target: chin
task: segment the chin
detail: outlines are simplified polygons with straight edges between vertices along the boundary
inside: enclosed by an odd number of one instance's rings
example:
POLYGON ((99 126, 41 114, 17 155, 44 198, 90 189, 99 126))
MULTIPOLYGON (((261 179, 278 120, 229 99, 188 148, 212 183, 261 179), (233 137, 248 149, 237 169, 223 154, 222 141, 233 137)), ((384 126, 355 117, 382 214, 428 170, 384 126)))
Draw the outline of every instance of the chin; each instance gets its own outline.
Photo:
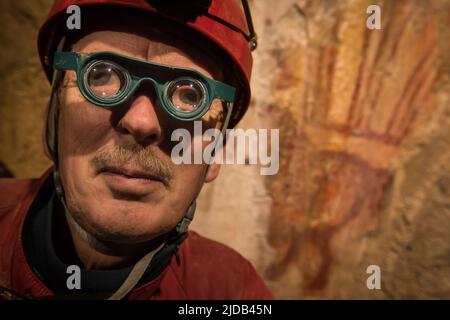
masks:
POLYGON ((93 201, 80 206, 73 206, 78 209, 73 210, 69 209, 78 225, 86 232, 100 241, 122 243, 139 243, 151 240, 173 229, 181 218, 176 217, 172 219, 173 213, 167 211, 161 206, 142 203, 136 203, 113 199, 102 201, 93 201))

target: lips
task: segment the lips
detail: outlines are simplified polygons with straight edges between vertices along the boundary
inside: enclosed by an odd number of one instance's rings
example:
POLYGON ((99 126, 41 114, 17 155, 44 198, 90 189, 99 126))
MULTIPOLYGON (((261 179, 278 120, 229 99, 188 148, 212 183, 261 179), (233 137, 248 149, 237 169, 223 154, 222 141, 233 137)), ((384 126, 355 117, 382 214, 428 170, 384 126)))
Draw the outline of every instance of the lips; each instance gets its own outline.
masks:
POLYGON ((149 173, 143 170, 124 166, 105 166, 99 170, 99 174, 106 174, 117 175, 129 179, 139 180, 158 181, 162 183, 167 187, 169 183, 164 179, 158 175, 149 173))

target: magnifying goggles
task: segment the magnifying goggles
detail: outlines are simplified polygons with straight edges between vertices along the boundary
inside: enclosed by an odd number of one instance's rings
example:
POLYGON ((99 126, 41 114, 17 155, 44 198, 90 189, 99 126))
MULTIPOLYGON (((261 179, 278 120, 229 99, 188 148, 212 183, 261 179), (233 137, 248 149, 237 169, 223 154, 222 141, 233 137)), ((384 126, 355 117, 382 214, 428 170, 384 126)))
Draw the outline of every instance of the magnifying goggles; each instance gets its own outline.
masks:
POLYGON ((170 115, 179 120, 186 121, 198 120, 209 110, 214 99, 218 99, 227 102, 227 105, 234 103, 236 89, 229 85, 209 78, 195 70, 154 63, 110 52, 85 53, 57 51, 54 57, 53 67, 57 70, 72 70, 76 72, 77 78, 77 84, 81 93, 89 102, 100 107, 111 108, 117 107, 129 101, 143 82, 147 81, 153 84, 159 101, 162 106, 170 115))

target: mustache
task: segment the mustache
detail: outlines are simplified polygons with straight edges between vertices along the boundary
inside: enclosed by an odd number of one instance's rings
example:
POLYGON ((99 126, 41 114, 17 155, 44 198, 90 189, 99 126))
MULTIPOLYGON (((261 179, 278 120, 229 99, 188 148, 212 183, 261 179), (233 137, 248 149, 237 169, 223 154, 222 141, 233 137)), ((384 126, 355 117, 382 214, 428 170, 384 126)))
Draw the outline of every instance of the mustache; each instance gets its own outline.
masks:
POLYGON ((116 166, 118 167, 129 166, 136 168, 160 179, 167 187, 173 176, 173 172, 171 164, 158 158, 153 148, 149 147, 144 147, 135 143, 129 143, 120 145, 108 150, 105 150, 98 153, 91 159, 91 164, 95 166, 99 170, 106 167, 112 167, 116 166))

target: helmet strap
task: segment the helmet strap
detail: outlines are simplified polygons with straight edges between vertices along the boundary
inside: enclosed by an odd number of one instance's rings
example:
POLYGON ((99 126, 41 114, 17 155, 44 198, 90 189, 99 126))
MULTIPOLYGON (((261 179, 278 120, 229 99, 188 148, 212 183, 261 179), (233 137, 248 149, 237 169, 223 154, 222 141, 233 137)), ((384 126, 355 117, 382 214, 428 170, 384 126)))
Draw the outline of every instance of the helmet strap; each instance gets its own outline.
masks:
POLYGON ((107 299, 105 300, 120 300, 126 297, 137 285, 147 269, 156 253, 163 249, 167 242, 163 242, 159 247, 152 251, 148 253, 137 262, 126 279, 116 292, 107 299))
POLYGON ((196 209, 196 201, 195 198, 189 207, 185 215, 181 221, 180 221, 176 227, 176 232, 180 235, 187 233, 188 229, 188 228, 194 217, 196 209))

